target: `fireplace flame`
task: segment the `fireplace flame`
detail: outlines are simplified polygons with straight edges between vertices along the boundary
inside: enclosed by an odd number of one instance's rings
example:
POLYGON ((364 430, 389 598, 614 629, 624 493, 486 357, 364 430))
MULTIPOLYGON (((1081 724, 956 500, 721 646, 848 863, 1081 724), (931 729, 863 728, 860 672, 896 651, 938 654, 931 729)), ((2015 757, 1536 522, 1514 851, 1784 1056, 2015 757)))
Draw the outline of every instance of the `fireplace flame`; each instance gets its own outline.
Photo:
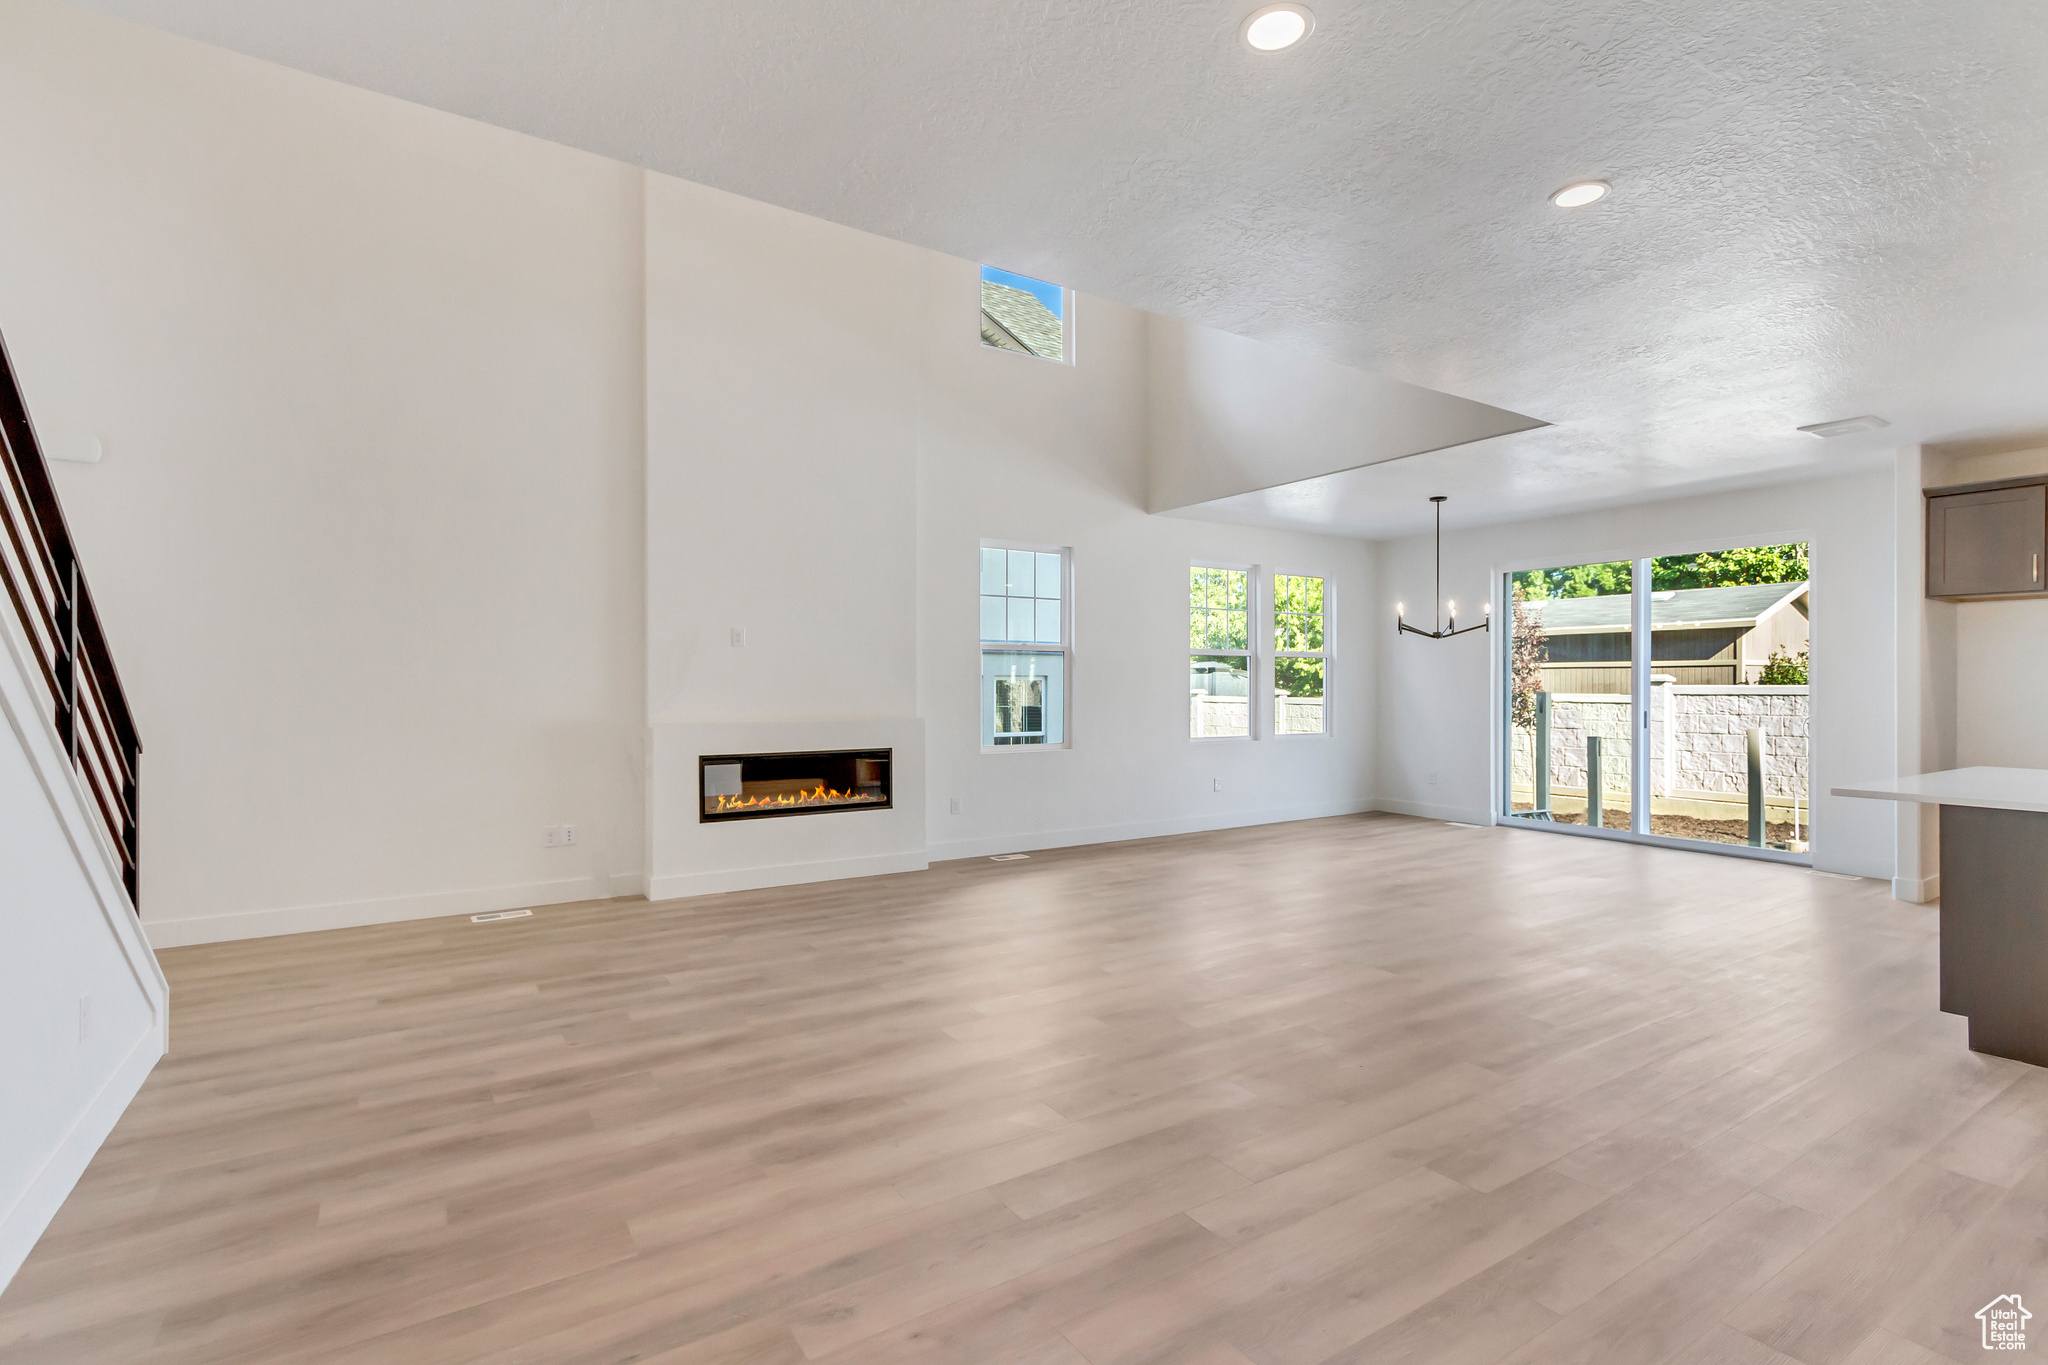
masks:
POLYGON ((778 793, 737 798, 724 795, 717 796, 713 814, 752 809, 783 808, 823 805, 879 802, 883 798, 878 794, 834 790, 821 783, 816 788, 792 793, 778 793))

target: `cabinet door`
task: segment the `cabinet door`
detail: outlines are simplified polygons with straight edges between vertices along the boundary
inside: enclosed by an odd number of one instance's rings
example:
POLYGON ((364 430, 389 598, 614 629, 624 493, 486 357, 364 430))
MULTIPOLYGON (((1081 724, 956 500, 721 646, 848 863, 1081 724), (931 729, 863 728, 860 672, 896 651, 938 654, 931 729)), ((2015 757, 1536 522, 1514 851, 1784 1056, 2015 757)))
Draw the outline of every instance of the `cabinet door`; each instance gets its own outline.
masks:
POLYGON ((2048 551, 2048 487, 2031 486, 1937 496, 1928 499, 1928 595, 1940 597, 2030 593, 2044 591, 2044 551, 2048 551))

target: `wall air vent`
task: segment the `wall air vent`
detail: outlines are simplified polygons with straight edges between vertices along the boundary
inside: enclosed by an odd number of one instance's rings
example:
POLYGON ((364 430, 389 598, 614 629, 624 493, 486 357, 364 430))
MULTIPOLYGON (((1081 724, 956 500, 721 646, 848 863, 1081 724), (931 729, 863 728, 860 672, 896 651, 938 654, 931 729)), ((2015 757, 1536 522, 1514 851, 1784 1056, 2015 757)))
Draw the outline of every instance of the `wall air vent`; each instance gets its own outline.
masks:
POLYGON ((1889 421, 1871 414, 1856 417, 1819 423, 1798 427, 1797 430, 1822 438, 1829 438, 1883 429, 1889 426, 1889 421))

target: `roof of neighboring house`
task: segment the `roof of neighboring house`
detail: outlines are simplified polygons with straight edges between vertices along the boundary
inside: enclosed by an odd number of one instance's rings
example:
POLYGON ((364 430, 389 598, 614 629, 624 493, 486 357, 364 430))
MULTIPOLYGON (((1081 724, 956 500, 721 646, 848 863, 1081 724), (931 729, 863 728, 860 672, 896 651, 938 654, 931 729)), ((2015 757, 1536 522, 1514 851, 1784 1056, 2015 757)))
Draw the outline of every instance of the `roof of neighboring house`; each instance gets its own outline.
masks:
POLYGON ((1034 295, 1026 291, 984 279, 982 283, 981 331, 985 343, 1006 349, 1023 351, 1046 358, 1063 359, 1063 329, 1061 320, 1034 295))
MULTIPOLYGON (((1665 591, 1652 593, 1651 613, 1653 630, 1751 624, 1781 605, 1794 601, 1808 590, 1808 581, 1665 591)), ((1620 632, 1630 628, 1631 596, 1624 593, 1596 596, 1529 600, 1523 604, 1548 634, 1620 632)))

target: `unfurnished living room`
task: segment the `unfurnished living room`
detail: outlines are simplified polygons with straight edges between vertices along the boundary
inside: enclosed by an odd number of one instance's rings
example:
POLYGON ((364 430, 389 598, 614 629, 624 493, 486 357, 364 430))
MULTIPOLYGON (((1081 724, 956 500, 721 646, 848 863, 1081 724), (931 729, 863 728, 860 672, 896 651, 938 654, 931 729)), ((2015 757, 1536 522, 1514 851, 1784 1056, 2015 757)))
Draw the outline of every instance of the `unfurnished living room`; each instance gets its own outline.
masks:
POLYGON ((0 0, 0 1365, 1931 1365, 2047 1343, 2048 1071, 2048 9, 2030 0, 942 3, 0 0))

